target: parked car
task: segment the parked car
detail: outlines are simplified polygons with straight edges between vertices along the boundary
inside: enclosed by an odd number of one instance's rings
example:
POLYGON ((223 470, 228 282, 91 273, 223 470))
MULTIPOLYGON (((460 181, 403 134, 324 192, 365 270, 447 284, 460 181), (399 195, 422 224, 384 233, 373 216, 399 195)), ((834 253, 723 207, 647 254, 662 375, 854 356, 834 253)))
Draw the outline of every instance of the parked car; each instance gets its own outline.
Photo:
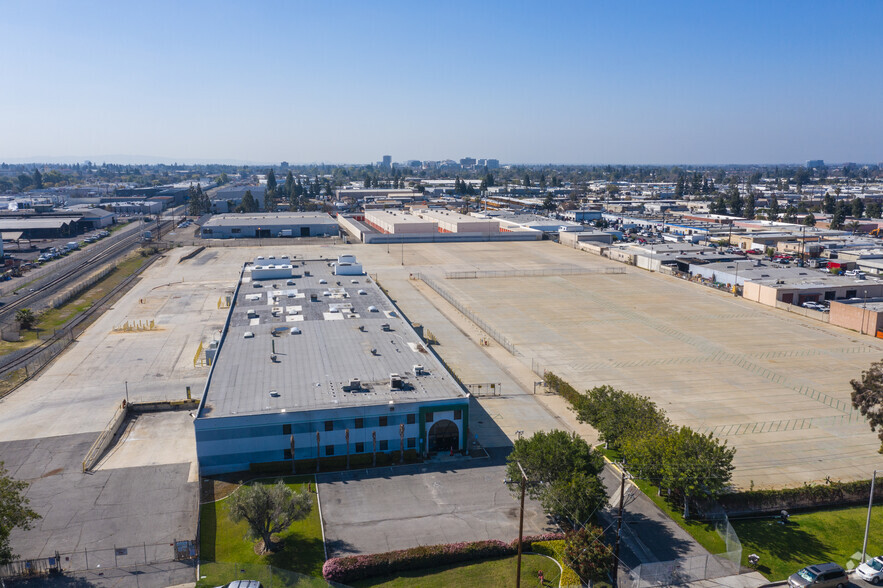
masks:
POLYGON ((848 577, 844 569, 840 566, 834 563, 825 563, 808 566, 791 575, 788 579, 789 586, 796 588, 845 588, 849 583, 848 577))
POLYGON ((883 579, 883 556, 879 556, 862 563, 856 570, 856 575, 860 578, 873 584, 876 585, 883 579))

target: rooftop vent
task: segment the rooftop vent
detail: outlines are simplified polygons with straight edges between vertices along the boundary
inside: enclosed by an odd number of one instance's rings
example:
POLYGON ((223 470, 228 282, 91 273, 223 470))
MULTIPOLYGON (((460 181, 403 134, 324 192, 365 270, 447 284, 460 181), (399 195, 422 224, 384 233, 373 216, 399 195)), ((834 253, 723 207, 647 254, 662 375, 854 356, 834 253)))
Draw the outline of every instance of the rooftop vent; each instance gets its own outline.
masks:
POLYGON ((378 309, 374 306, 369 306, 368 309, 369 312, 378 312, 378 309))
POLYGON ((297 327, 292 327, 290 330, 290 334, 294 335, 295 334, 299 334, 301 333, 301 329, 297 327))
POLYGON ((386 332, 391 331, 390 325, 387 323, 385 323, 381 325, 381 330, 386 332))
POLYGON ((327 284, 327 280, 325 279, 320 279, 319 282, 321 284, 327 284))
POLYGON ((280 394, 275 390, 270 390, 269 393, 270 396, 276 398, 280 396, 280 394))
POLYGON ((420 376, 425 374, 424 367, 425 366, 416 364, 414 365, 413 366, 413 372, 415 376, 420 376))
POLYGON ((254 338, 254 333, 249 331, 246 331, 243 336, 243 338, 254 338))
POLYGON ((351 391, 357 391, 361 390, 361 384, 360 379, 356 378, 351 378, 348 385, 348 389, 351 391))
POLYGON ((358 290, 358 294, 361 295, 365 295, 368 293, 364 290, 358 290))
POLYGON ((403 379, 400 375, 395 373, 390 373, 390 390, 399 390, 403 389, 404 385, 403 379))

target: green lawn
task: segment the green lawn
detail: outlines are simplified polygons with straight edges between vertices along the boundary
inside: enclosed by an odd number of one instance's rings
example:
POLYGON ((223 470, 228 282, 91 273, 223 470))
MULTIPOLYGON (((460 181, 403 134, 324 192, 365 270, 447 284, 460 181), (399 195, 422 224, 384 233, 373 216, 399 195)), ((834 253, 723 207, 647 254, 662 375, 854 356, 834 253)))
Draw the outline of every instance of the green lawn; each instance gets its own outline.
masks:
MULTIPOLYGON (((784 526, 770 517, 760 519, 730 520, 743 546, 743 565, 747 565, 747 555, 755 553, 761 557, 758 570, 771 580, 782 580, 804 566, 815 563, 833 562, 846 567, 853 567, 859 556, 854 555, 861 552, 867 511, 867 507, 850 507, 841 509, 825 510, 792 515, 788 524, 784 526)), ((869 556, 883 555, 883 506, 873 507, 868 543, 869 556)))
MULTIPOLYGON (((232 570, 245 569, 250 573, 257 573, 269 565, 279 570, 274 576, 284 576, 286 571, 312 576, 321 576, 325 557, 321 525, 316 497, 313 492, 314 506, 309 518, 294 523, 287 531, 279 535, 286 547, 276 553, 260 556, 254 552, 254 542, 247 537, 247 523, 234 524, 228 517, 226 500, 203 504, 200 508, 200 575, 206 578, 200 580, 199 586, 217 586, 229 581, 232 563, 232 570)), ((284 477, 285 482, 292 488, 298 491, 306 489, 309 483, 314 481, 313 476, 284 477)), ((274 484, 277 478, 254 481, 248 483, 274 484)))
MULTIPOLYGON (((410 572, 404 572, 396 576, 381 577, 353 583, 353 587, 362 588, 374 587, 381 588, 409 588, 415 586, 422 588, 473 587, 484 587, 495 588, 501 586, 514 586, 517 556, 468 564, 461 564, 410 572)), ((536 555, 522 555, 521 585, 525 587, 539 587, 538 571, 543 570, 545 580, 544 585, 548 587, 558 586, 560 571, 557 564, 547 557, 536 555)))

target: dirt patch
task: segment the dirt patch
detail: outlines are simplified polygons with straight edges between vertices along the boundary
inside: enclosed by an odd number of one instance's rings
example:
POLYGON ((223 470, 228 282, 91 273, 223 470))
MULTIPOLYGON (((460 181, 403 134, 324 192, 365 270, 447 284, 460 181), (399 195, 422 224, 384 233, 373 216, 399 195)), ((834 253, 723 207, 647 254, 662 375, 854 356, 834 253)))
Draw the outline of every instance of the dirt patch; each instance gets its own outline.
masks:
POLYGON ((42 478, 46 478, 55 475, 59 474, 63 472, 63 468, 57 468, 47 472, 40 476, 42 478))

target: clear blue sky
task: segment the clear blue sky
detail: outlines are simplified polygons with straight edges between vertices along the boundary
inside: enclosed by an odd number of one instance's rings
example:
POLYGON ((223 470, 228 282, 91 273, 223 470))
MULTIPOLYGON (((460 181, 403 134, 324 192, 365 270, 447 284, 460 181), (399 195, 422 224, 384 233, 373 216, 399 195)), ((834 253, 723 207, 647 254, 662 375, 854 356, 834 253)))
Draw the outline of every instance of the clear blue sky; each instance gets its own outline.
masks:
POLYGON ((883 162, 883 2, 742 1, 550 2, 321 1, 239 2, 201 1, 95 2, 0 0, 0 160, 53 156, 96 157, 110 155, 156 156, 178 160, 245 160, 257 162, 373 162, 390 153, 394 160, 493 157, 507 163, 749 163, 800 162, 808 160, 883 162))

